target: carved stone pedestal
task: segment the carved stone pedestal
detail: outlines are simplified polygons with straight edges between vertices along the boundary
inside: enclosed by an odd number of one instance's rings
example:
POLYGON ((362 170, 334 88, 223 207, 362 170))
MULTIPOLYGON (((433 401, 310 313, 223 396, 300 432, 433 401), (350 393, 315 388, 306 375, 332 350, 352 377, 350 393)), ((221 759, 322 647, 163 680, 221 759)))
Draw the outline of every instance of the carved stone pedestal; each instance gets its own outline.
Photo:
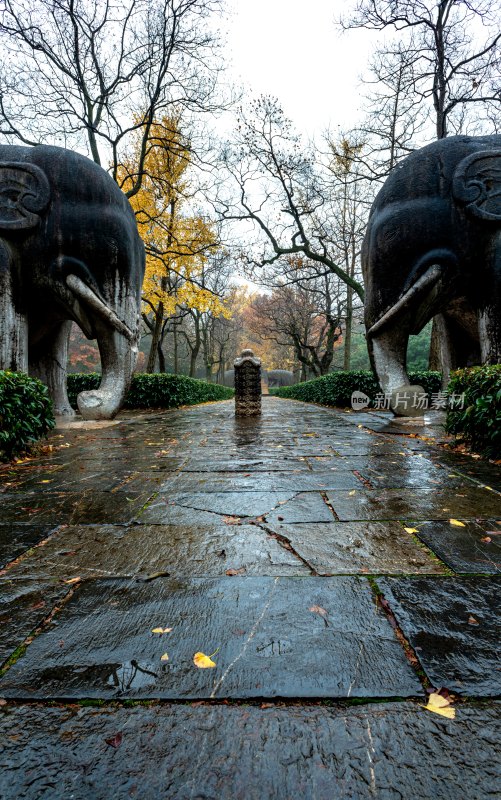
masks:
POLYGON ((261 414, 261 360, 255 357, 252 350, 248 349, 242 351, 240 358, 237 358, 234 363, 235 373, 235 412, 236 416, 253 416, 261 414))

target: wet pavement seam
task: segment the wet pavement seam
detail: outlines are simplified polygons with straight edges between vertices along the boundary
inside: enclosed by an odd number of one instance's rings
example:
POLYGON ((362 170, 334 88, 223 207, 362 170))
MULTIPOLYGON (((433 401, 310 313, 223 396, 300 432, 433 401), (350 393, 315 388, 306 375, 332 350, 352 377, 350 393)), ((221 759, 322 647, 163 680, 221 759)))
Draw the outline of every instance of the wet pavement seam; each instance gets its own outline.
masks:
POLYGON ((432 685, 422 665, 416 652, 407 637, 406 637, 390 604, 384 595, 377 583, 377 577, 368 576, 368 581, 371 586, 372 591, 376 608, 381 608, 389 623, 394 633, 395 637, 403 649, 405 657, 422 685, 425 696, 432 685))
POLYGON ((274 539, 285 549, 290 552, 310 570, 312 576, 318 577, 322 577, 293 546, 289 539, 285 535, 278 533, 271 528, 270 529, 265 522, 256 520, 253 522, 256 526, 265 532, 267 536, 274 539))
POLYGON ((55 605, 51 608, 49 612, 41 621, 10 654, 0 665, 0 679, 4 677, 8 672, 10 668, 16 664, 18 660, 24 657, 29 647, 35 640, 39 636, 49 627, 56 616, 73 597, 78 588, 78 584, 70 587, 65 595, 58 599, 55 605))
POLYGON ((46 544, 61 529, 62 525, 60 524, 52 528, 44 538, 22 552, 15 558, 5 564, 5 566, 0 569, 0 577, 2 577, 8 573, 8 570, 16 566, 24 560, 29 557, 39 548, 46 544))
POLYGON ((326 504, 330 511, 335 521, 339 521, 339 517, 335 511, 333 506, 329 499, 327 494, 325 491, 321 491, 320 494, 325 504, 326 504))

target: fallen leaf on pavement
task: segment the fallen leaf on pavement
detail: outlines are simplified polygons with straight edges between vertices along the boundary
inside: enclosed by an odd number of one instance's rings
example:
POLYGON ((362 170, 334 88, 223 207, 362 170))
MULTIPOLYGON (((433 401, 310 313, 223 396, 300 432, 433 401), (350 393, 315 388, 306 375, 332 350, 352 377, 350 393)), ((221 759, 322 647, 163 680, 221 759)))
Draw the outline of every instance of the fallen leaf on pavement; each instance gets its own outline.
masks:
POLYGON ((168 661, 169 659, 169 657, 167 653, 164 653, 161 657, 160 661, 168 661))
POLYGON ((106 739, 105 740, 106 744, 110 745, 112 747, 117 748, 121 745, 123 736, 121 732, 116 733, 113 737, 106 739))
POLYGON ((484 536, 483 538, 482 536, 480 541, 481 541, 485 543, 491 543, 492 541, 492 540, 490 536, 484 536))
POLYGON ((404 530, 410 534, 417 533, 418 533, 418 529, 410 527, 405 527, 404 530))
POLYGON ((461 527, 466 527, 464 523, 456 519, 449 519, 450 524, 454 526, 461 527))
POLYGON ((451 707, 451 700, 433 691, 429 696, 427 705, 422 707, 427 710, 445 717, 449 719, 455 719, 455 709, 451 707))
POLYGON ((81 577, 79 576, 72 578, 64 581, 65 584, 73 584, 81 581, 81 577))
POLYGON ((237 569, 233 568, 226 570, 226 575, 229 576, 233 576, 245 574, 246 570, 246 568, 245 567, 241 567, 237 569))
POLYGON ((195 653, 193 660, 195 665, 196 666, 201 669, 210 668, 216 667, 216 663, 211 658, 218 652, 219 648, 217 650, 210 656, 205 655, 204 653, 200 652, 195 653))
POLYGON ((169 633, 173 630, 172 629, 171 627, 161 628, 163 627, 157 627, 151 630, 151 632, 155 634, 160 634, 169 633))
POLYGON ((471 614, 468 618, 468 624, 473 625, 479 625, 479 623, 477 619, 472 615, 471 614))

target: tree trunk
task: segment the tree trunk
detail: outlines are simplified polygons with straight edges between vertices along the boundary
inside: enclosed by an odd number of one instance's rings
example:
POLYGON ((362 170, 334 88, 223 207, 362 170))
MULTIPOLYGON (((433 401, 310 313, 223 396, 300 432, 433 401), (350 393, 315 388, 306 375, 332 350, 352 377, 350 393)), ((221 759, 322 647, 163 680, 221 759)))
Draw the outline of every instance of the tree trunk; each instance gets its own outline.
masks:
POLYGON ((166 366, 165 357, 162 345, 162 342, 160 342, 159 341, 157 353, 158 351, 158 356, 159 372, 161 373, 165 373, 166 371, 166 366))
POLYGON ((174 374, 178 374, 179 370, 178 367, 178 334, 176 325, 174 322, 173 335, 173 362, 174 374))
POLYGON ((162 301, 160 302, 155 313, 155 320, 152 335, 152 339, 147 365, 146 372, 150 374, 155 372, 155 367, 158 350, 158 346, 160 341, 163 321, 163 314, 164 310, 162 301))
POLYGON ((350 370, 351 360, 352 321, 353 319, 353 297, 352 290, 348 288, 347 296, 346 317, 345 321, 344 342, 343 369, 346 371, 350 370))

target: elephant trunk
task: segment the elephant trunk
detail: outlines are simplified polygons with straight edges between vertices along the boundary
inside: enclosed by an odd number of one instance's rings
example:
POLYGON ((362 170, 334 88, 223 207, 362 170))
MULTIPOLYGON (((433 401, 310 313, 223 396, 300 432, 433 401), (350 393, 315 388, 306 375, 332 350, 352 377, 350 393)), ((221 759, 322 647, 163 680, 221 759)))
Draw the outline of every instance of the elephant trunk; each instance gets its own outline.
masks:
POLYGON ((409 334, 402 325, 394 328, 386 328, 370 340, 371 358, 375 366, 378 378, 382 389, 385 394, 390 394, 399 388, 409 383, 406 367, 406 354, 409 334))
POLYGON ((115 330, 111 331, 108 326, 97 320, 95 324, 102 368, 102 379, 98 389, 80 393, 77 398, 78 407, 83 419, 111 419, 117 414, 121 407, 130 384, 138 349, 136 344, 132 346, 128 339, 122 334, 115 330))

